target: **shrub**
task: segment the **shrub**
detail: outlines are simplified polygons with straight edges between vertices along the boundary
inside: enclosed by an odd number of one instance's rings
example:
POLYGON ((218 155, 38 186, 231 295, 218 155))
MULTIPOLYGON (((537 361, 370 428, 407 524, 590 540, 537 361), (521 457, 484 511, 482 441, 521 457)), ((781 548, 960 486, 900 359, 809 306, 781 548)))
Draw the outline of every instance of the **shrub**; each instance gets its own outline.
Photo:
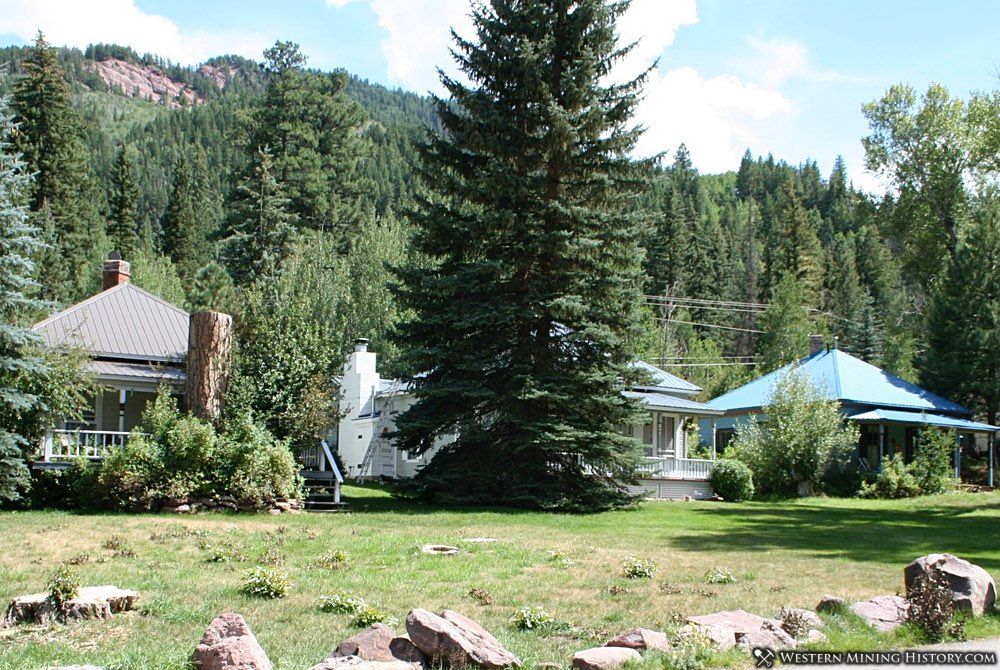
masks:
POLYGON ((703 577, 703 581, 708 584, 728 584, 737 582, 736 577, 729 570, 718 567, 714 567, 707 571, 703 577))
POLYGON ((794 638, 800 638, 804 636, 809 632, 810 626, 809 620, 806 617, 800 610, 782 608, 780 615, 781 624, 783 629, 794 638))
POLYGON ((750 499, 754 495, 753 475, 749 467, 741 461, 730 459, 719 459, 713 467, 710 476, 710 482, 716 494, 728 501, 737 502, 750 499))
POLYGON ((377 623, 382 623, 393 626, 398 623, 396 619, 383 610, 370 605, 367 605, 357 611, 351 622, 353 626, 360 628, 366 628, 377 623))
POLYGON ((51 575, 47 586, 48 598, 60 612, 65 608, 65 603, 78 595, 80 587, 79 581, 75 574, 66 566, 61 566, 51 575))
POLYGON ((356 614, 367 608, 367 604, 365 600, 359 596, 355 596, 348 594, 341 593, 330 596, 321 596, 319 607, 321 611, 333 613, 356 614))
POLYGON ((709 667, 714 651, 710 640, 690 639, 682 639, 680 643, 672 649, 664 652, 656 652, 648 654, 644 659, 640 667, 645 668, 655 668, 659 670, 702 670, 709 667))
POLYGON ((159 446, 151 439, 134 431, 125 446, 110 451, 105 459, 98 478, 98 487, 101 495, 112 507, 134 511, 150 511, 162 497, 160 485, 164 478, 162 459, 159 446))
POLYGON ((861 497, 871 498, 890 499, 913 497, 920 494, 920 488, 916 479, 899 454, 894 454, 891 458, 887 456, 883 457, 880 471, 873 483, 864 483, 859 493, 861 497))
POLYGON ((953 474, 952 465, 952 454, 957 442, 955 431, 933 428, 925 428, 920 432, 910 470, 922 495, 932 495, 946 492, 951 486, 953 474))
POLYGON ((257 568, 246 578, 241 587, 241 592, 249 596, 271 599, 281 598, 286 595, 289 585, 289 579, 287 573, 265 568, 257 568))
POLYGON ((332 553, 324 555, 311 564, 315 567, 333 570, 339 569, 345 567, 348 559, 346 553, 338 550, 332 553))
POLYGON ((738 425, 735 437, 727 451, 731 450, 734 457, 747 465, 753 473, 755 490, 760 493, 808 495, 818 488, 824 475, 832 468, 847 460, 856 447, 859 435, 857 426, 844 421, 837 402, 827 398, 804 373, 794 369, 779 377, 768 404, 763 408, 765 418, 760 424, 753 418, 738 425))
POLYGON ((937 642, 949 637, 963 640, 965 636, 963 621, 955 618, 955 608, 951 590, 946 576, 938 570, 932 570, 918 577, 908 593, 909 604, 908 621, 922 632, 929 640, 937 642))
POLYGON ((479 605, 486 606, 493 604, 494 600, 492 595, 484 589, 478 588, 473 588, 467 594, 470 598, 476 601, 479 605))
POLYGON ((229 422, 216 456, 216 470, 220 480, 217 487, 227 492, 242 503, 262 508, 277 498, 301 498, 301 483, 296 462, 286 442, 277 441, 267 429, 253 421, 249 413, 241 413, 229 422))
POLYGON ((651 559, 645 559, 634 557, 627 557, 623 562, 623 574, 626 578, 633 579, 652 579, 657 569, 657 565, 655 561, 651 559))
POLYGON ((552 624, 554 620, 545 610, 540 607, 522 607, 517 610, 512 618, 512 624, 519 630, 534 630, 552 624))

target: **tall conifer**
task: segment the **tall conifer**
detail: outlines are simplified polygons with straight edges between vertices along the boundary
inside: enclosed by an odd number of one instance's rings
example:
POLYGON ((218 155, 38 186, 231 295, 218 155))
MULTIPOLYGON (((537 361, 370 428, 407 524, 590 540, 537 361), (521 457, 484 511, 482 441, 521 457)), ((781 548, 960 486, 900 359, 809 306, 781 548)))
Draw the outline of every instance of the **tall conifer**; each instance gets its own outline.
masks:
POLYGON ((603 82, 613 65, 629 50, 618 46, 615 23, 629 3, 598 0, 497 0, 473 8, 477 40, 456 39, 455 56, 470 85, 442 76, 451 99, 437 101, 445 133, 431 138, 422 151, 425 183, 431 193, 416 214, 416 248, 433 263, 404 273, 403 302, 416 316, 401 327, 401 339, 414 380, 417 402, 398 419, 397 446, 412 453, 426 453, 444 435, 456 435, 414 479, 414 488, 426 497, 440 500, 493 502, 542 508, 591 509, 612 506, 628 500, 623 484, 631 480, 638 453, 636 442, 619 431, 634 418, 635 406, 621 394, 632 358, 627 343, 636 325, 640 278, 637 216, 627 213, 635 193, 646 186, 649 167, 628 159, 641 131, 630 125, 644 76, 620 85, 603 82))
POLYGON ((112 247, 118 250, 125 259, 132 259, 139 250, 139 238, 137 221, 139 189, 134 172, 134 165, 127 146, 122 146, 119 150, 112 177, 111 214, 108 229, 109 241, 112 247))

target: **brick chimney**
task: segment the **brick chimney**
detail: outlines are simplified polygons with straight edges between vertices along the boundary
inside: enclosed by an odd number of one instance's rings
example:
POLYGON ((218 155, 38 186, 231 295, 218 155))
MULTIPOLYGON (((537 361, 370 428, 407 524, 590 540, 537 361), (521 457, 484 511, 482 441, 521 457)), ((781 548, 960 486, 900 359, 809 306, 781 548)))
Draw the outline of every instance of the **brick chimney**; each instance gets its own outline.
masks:
POLYGON ((122 259, 121 254, 117 251, 112 251, 109 256, 103 267, 103 290, 107 290, 121 284, 129 282, 130 276, 130 264, 122 259))
POLYGON ((809 355, 812 356, 824 349, 824 336, 820 335, 809 335, 809 355))

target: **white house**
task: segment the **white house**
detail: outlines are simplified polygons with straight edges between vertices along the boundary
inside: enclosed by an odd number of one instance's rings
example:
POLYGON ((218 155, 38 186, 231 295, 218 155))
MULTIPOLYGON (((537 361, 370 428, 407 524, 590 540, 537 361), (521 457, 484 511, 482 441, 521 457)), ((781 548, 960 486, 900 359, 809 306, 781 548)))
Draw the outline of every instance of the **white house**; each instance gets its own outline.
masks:
MULTIPOLYGON (((433 456, 433 452, 418 457, 396 449, 389 436, 395 428, 394 419, 416 401, 408 383, 390 379, 382 379, 377 368, 377 354, 368 348, 368 339, 358 339, 345 364, 341 385, 340 409, 341 419, 337 428, 336 444, 346 469, 345 476, 359 478, 406 478, 415 475, 433 456)), ((638 361, 636 365, 647 373, 646 385, 632 388, 624 393, 640 402, 648 412, 647 421, 623 428, 626 434, 633 436, 645 445, 645 458, 641 492, 659 498, 708 497, 713 493, 707 481, 714 459, 689 458, 689 452, 694 446, 687 429, 698 419, 718 417, 723 413, 691 399, 701 391, 699 387, 647 363, 638 361)))

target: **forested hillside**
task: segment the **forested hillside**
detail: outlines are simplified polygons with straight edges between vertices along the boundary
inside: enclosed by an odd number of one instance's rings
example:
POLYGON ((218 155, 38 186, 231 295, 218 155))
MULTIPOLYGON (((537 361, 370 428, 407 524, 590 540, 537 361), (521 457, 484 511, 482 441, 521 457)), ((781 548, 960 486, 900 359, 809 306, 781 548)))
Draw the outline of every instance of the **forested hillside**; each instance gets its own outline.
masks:
MULTIPOLYGON (((240 351, 233 394, 281 436, 306 441, 328 423, 333 409, 326 391, 352 336, 369 335, 391 371, 399 365, 395 341, 386 336, 402 315, 392 289, 394 266, 423 267, 427 260, 413 250, 408 212, 414 208, 419 168, 415 143, 442 128, 433 99, 360 81, 347 73, 313 71, 296 45, 279 42, 258 62, 222 55, 196 67, 182 67, 120 45, 93 45, 84 51, 50 48, 41 36, 35 46, 0 48, 0 62, 11 64, 0 84, 19 127, 15 145, 36 175, 28 208, 48 247, 36 264, 41 298, 62 306, 97 292, 102 258, 116 248, 132 263, 135 283, 191 309, 212 307, 237 314, 240 351)), ((990 317, 970 318, 961 334, 950 331, 967 282, 976 282, 984 303, 997 299, 991 276, 981 274, 965 240, 993 249, 997 209, 986 175, 997 166, 989 145, 961 144, 962 156, 932 156, 913 149, 915 138, 951 133, 967 138, 987 126, 983 142, 996 138, 996 92, 962 102, 933 87, 922 100, 902 85, 865 109, 873 132, 865 141, 870 164, 888 175, 894 194, 871 196, 853 188, 842 160, 826 175, 809 159, 795 165, 747 153, 731 173, 701 176, 684 146, 656 162, 646 192, 629 200, 631 211, 641 213, 645 312, 636 352, 701 385, 707 398, 805 354, 809 333, 823 333, 854 354, 994 414, 998 395, 990 384, 961 383, 971 366, 988 364, 949 350, 958 337, 977 352, 989 347, 990 317), (940 171, 919 163, 939 160, 940 171)))

